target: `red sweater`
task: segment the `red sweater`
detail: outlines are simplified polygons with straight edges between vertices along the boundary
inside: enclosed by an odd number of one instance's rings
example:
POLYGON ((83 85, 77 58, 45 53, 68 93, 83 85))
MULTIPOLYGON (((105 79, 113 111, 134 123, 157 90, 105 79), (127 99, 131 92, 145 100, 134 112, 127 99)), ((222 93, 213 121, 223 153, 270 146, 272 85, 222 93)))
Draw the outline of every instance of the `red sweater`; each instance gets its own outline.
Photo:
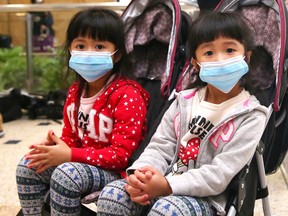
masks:
POLYGON ((146 113, 148 108, 149 94, 137 83, 131 80, 119 79, 112 82, 109 86, 96 100, 89 114, 89 121, 87 129, 84 133, 82 140, 78 135, 78 119, 77 94, 79 86, 77 82, 72 84, 68 92, 67 98, 65 103, 63 116, 64 125, 61 138, 65 143, 71 147, 72 151, 71 161, 85 163, 100 167, 104 169, 112 170, 118 172, 124 177, 129 158, 138 146, 141 140, 142 141, 146 131, 146 113))

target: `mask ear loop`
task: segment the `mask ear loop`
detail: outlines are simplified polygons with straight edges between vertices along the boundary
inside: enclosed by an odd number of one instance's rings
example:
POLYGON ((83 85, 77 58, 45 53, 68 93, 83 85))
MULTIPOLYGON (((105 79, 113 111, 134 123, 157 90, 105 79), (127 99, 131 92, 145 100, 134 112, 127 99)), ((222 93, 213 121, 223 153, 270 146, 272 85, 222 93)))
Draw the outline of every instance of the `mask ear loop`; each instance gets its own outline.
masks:
POLYGON ((112 52, 110 56, 113 56, 118 50, 119 49, 115 50, 113 53, 112 52))
POLYGON ((197 60, 192 57, 191 62, 191 64, 194 69, 194 70, 199 71, 201 67, 201 65, 197 60), (195 65, 196 62, 197 65, 195 65), (199 68, 197 66, 198 64, 199 68))
POLYGON ((249 66, 250 60, 246 55, 245 55, 244 54, 243 59, 249 66))
POLYGON ((199 75, 200 70, 201 66, 201 65, 197 60, 192 57, 190 65, 191 69, 188 69, 191 71, 191 75, 193 82, 196 80, 199 75))

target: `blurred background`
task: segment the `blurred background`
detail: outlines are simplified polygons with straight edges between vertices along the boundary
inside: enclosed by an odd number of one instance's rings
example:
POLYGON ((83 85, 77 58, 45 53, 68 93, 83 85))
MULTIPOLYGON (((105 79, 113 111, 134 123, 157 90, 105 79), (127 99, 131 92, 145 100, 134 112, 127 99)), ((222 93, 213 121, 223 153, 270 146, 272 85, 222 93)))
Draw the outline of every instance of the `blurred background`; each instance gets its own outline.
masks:
MULTIPOLYGON (((26 12, 12 12, 6 13, 4 12, 0 13, 0 34, 11 35, 12 39, 13 46, 25 46, 26 42, 25 34, 25 18, 26 12)), ((65 31, 70 19, 78 10, 74 9, 65 9, 61 11, 51 11, 54 21, 53 28, 55 32, 55 47, 58 47, 62 45, 65 37, 65 31)), ((43 4, 60 3, 64 3, 68 5, 70 3, 87 3, 108 2, 115 2, 117 1, 99 0, 68 0, 70 1, 64 0, 44 0, 43 4)), ((0 5, 11 4, 32 4, 32 0, 0 0, 0 5)), ((120 1, 124 3, 128 1, 120 1)))
MULTIPOLYGON (((52 90, 58 89, 62 89, 69 86, 69 82, 65 87, 63 81, 65 68, 63 59, 61 55, 61 49, 64 42, 66 29, 71 17, 78 11, 83 8, 106 4, 108 8, 118 11, 120 15, 131 0, 120 0, 116 1, 100 0, 4 0, 0 0, 0 80, 0 92, 13 87, 27 90, 30 93, 46 93, 52 90), (77 7, 72 3, 78 3, 77 7), (43 22, 47 28, 43 28, 43 22), (1 49, 2 48, 10 48, 8 49, 1 49)), ((178 1, 183 4, 189 3, 188 10, 192 9, 191 16, 198 9, 192 5, 197 5, 196 0, 178 1)))
POLYGON ((0 48, 9 48, 7 49, 0 49, 0 92, 13 87, 27 90, 30 93, 46 93, 52 90, 64 88, 63 83, 64 70, 63 61, 60 55, 61 49, 64 41, 66 29, 70 19, 78 10, 83 9, 82 7, 68 7, 73 3, 79 3, 96 6, 99 3, 115 3, 127 4, 127 0, 119 2, 115 1, 95 0, 70 0, 72 1, 60 0, 0 0, 0 6, 6 7, 8 11, 0 10, 0 48), (56 3, 64 5, 62 11, 59 7, 48 11, 43 11, 43 7, 49 6, 56 3), (25 10, 21 8, 21 3, 26 5, 25 10), (31 7, 31 12, 26 11, 27 7, 31 7), (37 7, 42 7, 42 10, 37 11, 37 7), (8 8, 10 4, 17 7, 8 8), (27 38, 30 34, 32 38, 27 38))

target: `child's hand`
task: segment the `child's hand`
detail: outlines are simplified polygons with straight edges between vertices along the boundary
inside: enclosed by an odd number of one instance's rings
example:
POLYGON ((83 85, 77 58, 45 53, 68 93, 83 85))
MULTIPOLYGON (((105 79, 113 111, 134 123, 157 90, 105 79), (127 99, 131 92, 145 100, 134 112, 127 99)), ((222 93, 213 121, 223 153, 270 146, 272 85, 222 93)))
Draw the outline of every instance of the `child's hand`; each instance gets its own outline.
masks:
POLYGON ((139 168, 138 171, 139 171, 144 174, 146 175, 144 176, 148 179, 151 179, 153 174, 153 168, 148 166, 144 166, 146 167, 139 168))
POLYGON ((132 201, 137 203, 141 205, 145 205, 150 204, 150 203, 149 199, 153 199, 160 196, 166 196, 172 193, 172 191, 165 177, 157 170, 151 167, 147 166, 146 166, 134 171, 134 174, 133 174, 126 178, 127 183, 128 183, 125 187, 126 190, 129 194, 132 201))
POLYGON ((47 140, 51 139, 55 145, 47 145, 43 144, 33 145, 29 148, 32 148, 33 150, 24 156, 30 161, 28 165, 29 168, 36 168, 36 172, 39 173, 43 172, 45 170, 50 167, 59 165, 59 164, 70 161, 71 159, 71 150, 69 146, 54 134, 54 132, 50 130, 48 134, 48 136, 47 140))
POLYGON ((136 186, 131 183, 133 178, 136 178, 134 174, 130 175, 126 178, 127 183, 124 187, 128 194, 130 195, 131 201, 135 202, 141 205, 145 205, 150 204, 150 202, 148 198, 148 195, 142 190, 136 186))
POLYGON ((47 134, 47 137, 41 141, 30 146, 29 145, 29 149, 32 149, 32 151, 31 151, 26 155, 31 154, 29 155, 33 154, 37 153, 36 154, 40 153, 39 151, 35 151, 34 148, 34 146, 39 145, 45 145, 50 146, 48 145, 53 145, 55 144, 51 137, 50 138, 50 134, 52 130, 49 130, 47 134))
MULTIPOLYGON (((135 174, 132 174, 127 177, 126 178, 127 183, 124 187, 128 194, 130 195, 131 201, 135 202, 141 205, 145 205, 150 204, 150 202, 148 198, 148 196, 141 188, 140 190, 140 186, 142 183, 137 178, 135 174)), ((140 171, 138 170, 137 170, 133 173, 137 172, 136 173, 140 171)), ((144 175, 146 174, 141 174, 144 175)))
POLYGON ((141 168, 139 172, 134 173, 139 182, 141 182, 142 183, 138 184, 138 188, 140 189, 148 195, 148 199, 153 199, 160 196, 166 196, 171 194, 172 190, 169 184, 166 179, 157 169, 150 167, 146 166, 146 167, 141 168), (147 178, 148 175, 151 178, 147 178))
POLYGON ((126 180, 128 184, 126 185, 125 186, 126 191, 128 192, 132 201, 142 205, 146 205, 151 203, 150 202, 148 198, 148 195, 141 189, 142 183, 138 178, 140 175, 142 179, 145 178, 148 180, 152 178, 153 173, 150 170, 148 166, 147 166, 134 171, 134 174, 130 175, 126 178, 126 180))

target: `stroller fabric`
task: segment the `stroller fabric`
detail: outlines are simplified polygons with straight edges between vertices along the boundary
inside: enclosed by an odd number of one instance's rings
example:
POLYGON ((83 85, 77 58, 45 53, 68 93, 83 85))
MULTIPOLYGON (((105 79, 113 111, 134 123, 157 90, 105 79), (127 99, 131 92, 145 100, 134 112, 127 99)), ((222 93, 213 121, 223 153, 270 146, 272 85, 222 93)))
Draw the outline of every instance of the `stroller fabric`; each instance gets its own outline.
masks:
POLYGON ((145 5, 141 0, 133 0, 122 14, 122 18, 126 27, 126 46, 129 56, 132 60, 133 73, 137 78, 138 82, 150 93, 150 101, 147 116, 147 123, 148 133, 144 140, 132 156, 129 163, 131 164, 137 159, 149 142, 159 123, 162 116, 172 101, 167 100, 175 86, 177 80, 185 62, 185 52, 186 36, 190 25, 192 21, 191 17, 181 10, 178 0, 169 0, 147 1, 145 5))
MULTIPOLYGON (((249 20, 255 33, 254 36, 256 46, 263 46, 272 57, 273 59, 274 70, 277 71, 279 66, 280 52, 279 53, 280 47, 280 32, 277 18, 275 14, 274 9, 267 7, 262 4, 257 6, 248 6, 241 9, 242 14, 249 20), (253 25, 252 23, 253 20, 253 25)), ((261 76, 262 75, 264 80, 267 82, 267 88, 270 87, 274 81, 275 74, 270 75, 265 73, 265 71, 262 71, 262 74, 258 74, 261 76)))
POLYGON ((172 26, 172 15, 170 10, 166 6, 162 5, 155 5, 145 11, 142 15, 138 17, 127 32, 126 35, 127 52, 131 55, 133 65, 132 69, 133 74, 138 78, 156 79, 157 80, 161 79, 162 72, 166 70, 166 62, 168 49, 170 38, 170 34, 172 26))

